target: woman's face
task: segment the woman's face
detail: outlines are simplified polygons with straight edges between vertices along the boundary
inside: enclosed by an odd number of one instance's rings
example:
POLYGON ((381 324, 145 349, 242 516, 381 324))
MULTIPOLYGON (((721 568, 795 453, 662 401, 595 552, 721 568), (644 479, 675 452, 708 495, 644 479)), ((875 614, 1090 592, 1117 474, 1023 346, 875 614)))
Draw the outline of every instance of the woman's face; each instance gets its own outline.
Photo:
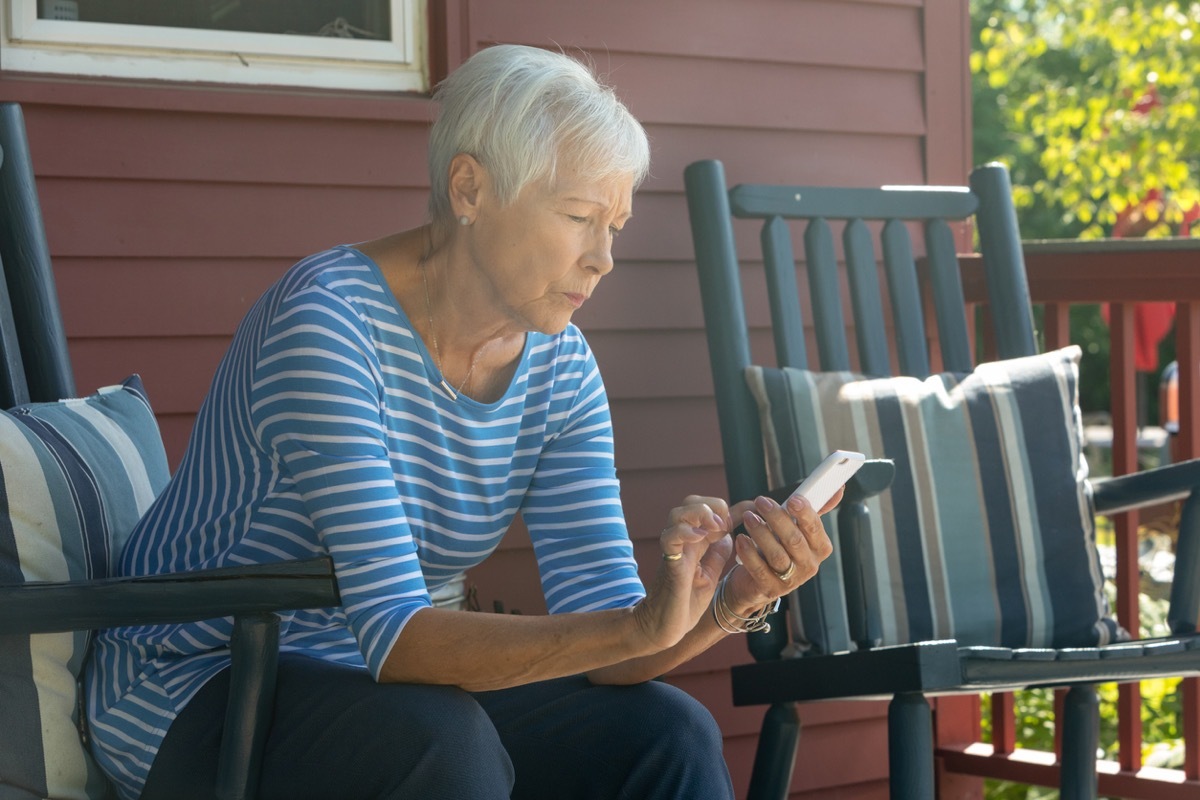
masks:
POLYGON ((599 182, 582 179, 574 169, 560 169, 554 182, 537 181, 526 186, 512 203, 502 207, 489 192, 484 192, 479 212, 468 234, 468 245, 477 266, 490 283, 490 289, 514 324, 524 331, 536 330, 550 335, 564 330, 574 313, 591 295, 601 278, 613 268, 611 249, 614 237, 631 216, 632 177, 619 176, 599 182))

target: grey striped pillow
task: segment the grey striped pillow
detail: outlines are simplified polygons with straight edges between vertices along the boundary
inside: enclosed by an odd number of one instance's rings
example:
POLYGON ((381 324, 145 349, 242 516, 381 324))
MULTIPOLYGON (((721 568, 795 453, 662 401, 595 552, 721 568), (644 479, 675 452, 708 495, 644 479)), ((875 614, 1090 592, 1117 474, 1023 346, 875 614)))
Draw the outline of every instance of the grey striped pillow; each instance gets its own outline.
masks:
POLYGON ((781 486, 801 478, 828 450, 842 448, 896 460, 897 472, 892 487, 869 504, 873 519, 871 603, 880 610, 884 644, 953 637, 963 644, 1017 647, 1059 647, 1103 644, 1125 635, 1108 614, 1081 449, 1081 422, 1077 396, 1079 348, 1074 346, 1043 355, 984 364, 968 375, 944 373, 922 380, 904 377, 869 379, 856 374, 750 367, 746 379, 759 404, 771 486, 781 486))
MULTIPOLYGON (((101 578, 111 574, 128 533, 168 479, 168 467, 157 425, 139 378, 135 375, 119 386, 107 387, 89 398, 26 406, 0 413, 0 584, 101 578)), ((0 796, 19 798, 100 798, 106 796, 107 783, 81 742, 78 682, 90 640, 89 632, 0 637, 0 708, 4 709, 4 724, 0 726, 0 796)))

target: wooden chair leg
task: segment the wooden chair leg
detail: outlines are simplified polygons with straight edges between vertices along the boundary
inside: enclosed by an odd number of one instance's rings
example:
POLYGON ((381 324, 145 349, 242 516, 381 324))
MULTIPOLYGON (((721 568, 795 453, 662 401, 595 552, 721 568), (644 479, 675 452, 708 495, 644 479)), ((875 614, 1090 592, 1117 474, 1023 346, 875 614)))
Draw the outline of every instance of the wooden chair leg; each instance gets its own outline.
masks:
POLYGON ((891 800, 929 800, 934 797, 934 745, 931 707, 923 694, 914 692, 896 694, 889 705, 888 718, 889 782, 891 800))
POLYGON ((232 658, 230 692, 221 744, 217 781, 217 800, 253 800, 257 795, 262 753, 272 716, 278 659, 279 617, 272 613, 236 617, 231 642, 232 658))
POLYGON ((764 716, 754 762, 747 800, 786 800, 795 764, 801 725, 795 703, 779 703, 771 705, 764 716))
POLYGON ((1062 726, 1061 800, 1094 800, 1097 796, 1097 753, 1099 734, 1099 700, 1094 684, 1073 686, 1065 695, 1062 726))

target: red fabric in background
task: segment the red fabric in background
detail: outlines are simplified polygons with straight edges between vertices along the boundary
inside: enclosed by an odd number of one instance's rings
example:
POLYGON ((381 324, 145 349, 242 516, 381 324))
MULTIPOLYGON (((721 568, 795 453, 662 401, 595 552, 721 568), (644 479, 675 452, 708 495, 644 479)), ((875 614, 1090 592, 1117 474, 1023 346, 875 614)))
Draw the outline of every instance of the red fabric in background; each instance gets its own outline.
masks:
MULTIPOLYGON (((1171 329, 1176 305, 1171 302, 1144 302, 1135 304, 1134 309, 1134 366, 1136 371, 1151 372, 1158 372, 1158 345, 1171 329)), ((1105 303, 1101 309, 1105 322, 1109 323, 1109 307, 1105 303)))
MULTIPOLYGON (((1170 302, 1148 302, 1134 304, 1134 342, 1135 370, 1145 372, 1157 372, 1159 368, 1158 359, 1158 347, 1163 338, 1170 332, 1173 323, 1175 304, 1170 302)), ((1113 238, 1141 237, 1151 225, 1142 212, 1146 206, 1161 203, 1161 193, 1155 189, 1151 189, 1140 207, 1128 209, 1119 215, 1111 234, 1113 238)), ((1191 228, 1200 218, 1200 206, 1194 206, 1184 213, 1179 235, 1188 237, 1191 228)), ((1102 311, 1105 322, 1109 321, 1108 306, 1104 305, 1102 311)))

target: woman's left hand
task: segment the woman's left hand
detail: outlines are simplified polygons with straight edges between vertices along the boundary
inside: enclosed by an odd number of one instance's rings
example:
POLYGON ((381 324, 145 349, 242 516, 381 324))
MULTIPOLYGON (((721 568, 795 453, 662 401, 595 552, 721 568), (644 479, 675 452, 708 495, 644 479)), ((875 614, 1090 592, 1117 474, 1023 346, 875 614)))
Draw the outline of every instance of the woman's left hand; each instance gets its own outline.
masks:
POLYGON ((732 510, 732 516, 745 524, 747 534, 738 535, 734 542, 734 549, 742 568, 732 570, 724 598, 734 612, 744 616, 785 595, 814 576, 821 563, 832 553, 832 544, 819 517, 840 503, 842 495, 840 490, 820 511, 816 511, 802 498, 792 498, 783 506, 765 496, 737 504, 732 510))

